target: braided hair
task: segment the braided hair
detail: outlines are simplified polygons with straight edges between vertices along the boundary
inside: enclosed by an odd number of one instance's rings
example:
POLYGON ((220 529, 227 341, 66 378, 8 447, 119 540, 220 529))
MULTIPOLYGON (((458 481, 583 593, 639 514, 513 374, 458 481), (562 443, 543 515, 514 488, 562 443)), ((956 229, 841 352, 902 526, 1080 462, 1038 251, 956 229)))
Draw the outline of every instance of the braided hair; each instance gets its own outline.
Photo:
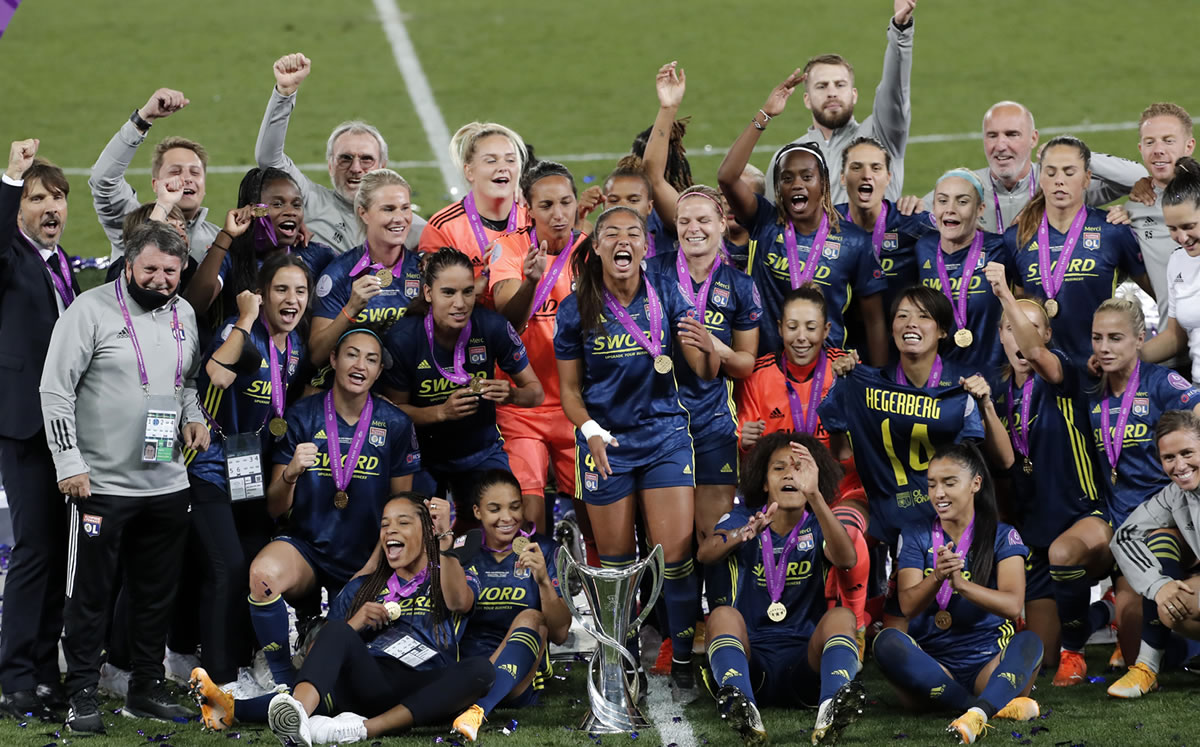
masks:
MULTIPOLYGON (((224 283, 222 295, 228 298, 235 298, 242 290, 256 290, 259 267, 253 225, 242 234, 232 240, 228 252, 231 264, 231 268, 224 283)), ((280 181, 290 181, 299 191, 299 186, 291 175, 280 168, 251 168, 243 178, 239 186, 237 208, 262 203, 261 196, 263 190, 267 185, 280 181)), ((269 247, 266 251, 273 251, 277 247, 269 247)))
MULTIPOLYGON (((682 141, 691 117, 685 117, 674 121, 672 125, 668 143, 668 153, 664 176, 666 181, 678 192, 682 192, 693 184, 693 179, 690 167, 682 141)), ((631 149, 633 154, 640 159, 644 158, 645 151, 653 126, 638 133, 633 142, 631 149)))
MULTIPOLYGON (((427 562, 429 593, 432 603, 434 639, 439 649, 447 644, 443 623, 450 617, 442 593, 440 573, 440 550, 426 501, 428 496, 414 492, 399 492, 390 495, 388 503, 398 500, 406 500, 415 508, 421 523, 423 549, 427 562)), ((378 552, 376 569, 366 577, 350 604, 346 620, 350 619, 366 603, 376 601, 381 591, 386 589, 388 581, 395 571, 388 564, 385 550, 381 547, 378 552)))

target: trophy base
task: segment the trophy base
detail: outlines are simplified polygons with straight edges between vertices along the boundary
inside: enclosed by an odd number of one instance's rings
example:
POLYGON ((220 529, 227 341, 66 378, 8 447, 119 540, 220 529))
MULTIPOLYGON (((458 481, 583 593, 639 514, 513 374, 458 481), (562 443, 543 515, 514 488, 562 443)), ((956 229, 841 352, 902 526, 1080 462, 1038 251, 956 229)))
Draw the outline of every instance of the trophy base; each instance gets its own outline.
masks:
POLYGON ((652 727, 651 723, 633 706, 620 718, 618 714, 609 714, 609 718, 603 719, 589 710, 582 721, 579 729, 585 733, 606 734, 617 734, 628 733, 652 727), (611 716, 618 716, 616 719, 611 716))

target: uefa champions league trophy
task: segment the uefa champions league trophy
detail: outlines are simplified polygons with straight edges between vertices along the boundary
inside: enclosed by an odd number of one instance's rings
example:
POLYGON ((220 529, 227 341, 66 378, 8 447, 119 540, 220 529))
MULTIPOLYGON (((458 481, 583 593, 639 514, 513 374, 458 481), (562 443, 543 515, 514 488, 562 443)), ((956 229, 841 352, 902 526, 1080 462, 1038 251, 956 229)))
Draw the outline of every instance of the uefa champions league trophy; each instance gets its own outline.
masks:
POLYGON ((625 665, 636 671, 638 662, 624 644, 631 631, 635 634, 653 607, 663 584, 664 560, 662 547, 658 544, 647 558, 626 568, 595 568, 580 564, 566 551, 557 552, 556 564, 559 581, 564 591, 563 598, 572 615, 599 644, 592 656, 588 670, 588 691, 590 707, 579 728, 591 733, 628 733, 650 725, 638 707, 638 678, 627 678, 625 665), (653 591, 636 620, 631 620, 642 576, 649 567, 653 569, 654 582, 653 591), (579 581, 592 613, 592 622, 588 624, 567 591, 573 574, 579 581))

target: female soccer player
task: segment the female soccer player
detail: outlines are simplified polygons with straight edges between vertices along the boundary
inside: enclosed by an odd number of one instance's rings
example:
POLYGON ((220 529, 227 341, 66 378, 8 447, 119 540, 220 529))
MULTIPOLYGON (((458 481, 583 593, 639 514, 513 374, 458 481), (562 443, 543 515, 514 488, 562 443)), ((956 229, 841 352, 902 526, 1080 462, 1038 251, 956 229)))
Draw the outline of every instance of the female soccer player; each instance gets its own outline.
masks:
POLYGON ((467 618, 479 595, 479 581, 448 551, 454 541, 449 529, 449 507, 444 500, 403 492, 392 495, 382 510, 375 571, 351 580, 330 606, 327 625, 318 634, 297 677, 292 695, 274 693, 236 702, 214 685, 202 668, 193 672, 191 684, 207 727, 220 730, 232 724, 235 715, 242 722, 267 722, 283 744, 345 744, 445 721, 487 691, 492 681, 492 665, 483 657, 459 659, 457 649, 467 618))
POLYGON ((811 739, 813 744, 836 742, 842 730, 860 714, 866 696, 855 677, 860 668, 854 616, 845 608, 826 608, 824 577, 830 567, 849 569, 856 563, 855 547, 828 505, 835 497, 841 470, 827 449, 812 435, 776 433, 761 439, 748 460, 741 487, 745 500, 726 515, 696 554, 700 562, 713 565, 728 557, 732 597, 729 605, 713 609, 707 623, 710 668, 716 681, 718 711, 749 745, 768 739, 757 709, 758 703, 788 707, 820 704, 811 739))
POLYGON ((1024 599, 1024 560, 1029 553, 1016 529, 999 521, 992 480, 979 452, 968 444, 953 444, 938 448, 928 467, 929 497, 937 516, 930 522, 906 527, 899 559, 898 587, 901 609, 910 620, 907 634, 895 628, 885 629, 874 640, 873 653, 882 671, 900 693, 906 707, 916 707, 927 698, 940 707, 964 712, 946 730, 967 745, 980 739, 990 718, 1035 719, 1040 713, 1036 702, 1026 697, 1042 659, 1042 643, 1031 630, 1014 634, 1012 621, 1020 616, 1024 599))
POLYGON ((511 404, 520 407, 535 407, 543 401, 543 390, 530 365, 522 339, 500 314, 477 305, 475 278, 468 255, 449 247, 425 256, 422 266, 422 296, 410 306, 408 315, 388 331, 385 346, 393 363, 384 380, 386 395, 415 422, 424 468, 439 485, 439 495, 448 488, 456 504, 459 529, 475 525, 468 503, 476 482, 486 469, 510 469, 496 425, 496 405, 511 404), (512 378, 499 379, 494 376, 497 366, 512 378))
POLYGON ((937 222, 937 232, 924 237, 916 243, 915 253, 918 282, 941 291, 950 301, 954 324, 944 358, 983 376, 993 387, 998 385, 1005 356, 995 331, 999 323, 1001 308, 983 271, 987 262, 998 262, 1014 270, 1002 236, 985 232, 977 227, 984 208, 982 184, 974 173, 966 169, 958 168, 947 172, 938 179, 934 192, 933 214, 937 222))
POLYGON ((1017 224, 1005 231, 1005 245, 1019 272, 1014 281, 1024 288, 1026 295, 1042 298, 1058 344, 1071 360, 1083 363, 1091 354, 1091 318, 1100 303, 1113 295, 1121 274, 1131 275, 1146 292, 1153 296, 1136 239, 1127 227, 1109 224, 1103 211, 1084 206, 1085 192, 1090 179, 1091 150, 1081 141, 1071 136, 1057 136, 1042 151, 1039 176, 1039 191, 1017 217, 1017 224))
POLYGON ((1103 625, 1112 612, 1104 605, 1089 608, 1089 589, 1093 580, 1108 573, 1113 566, 1108 544, 1113 534, 1108 518, 1107 495, 1092 442, 1087 387, 1082 369, 1074 366, 1064 353, 1050 348, 1050 321, 1040 303, 1031 299, 1016 299, 1010 291, 1003 264, 989 262, 984 273, 1003 309, 998 333, 1008 361, 1008 381, 1000 386, 995 405, 1010 435, 1014 459, 1006 463, 1017 520, 1030 553, 1026 568, 1026 625, 1041 637, 1049 666, 1058 666, 1053 685, 1070 686, 1085 681, 1087 670, 1082 651, 1090 631, 1103 625))
POLYGON ((471 572, 480 580, 481 592, 460 645, 460 655, 490 657, 495 669, 495 680, 489 692, 454 720, 454 729, 473 742, 485 717, 502 702, 515 708, 535 704, 541 685, 537 678, 538 663, 545 657, 549 642, 560 644, 566 641, 572 618, 560 595, 554 564, 555 542, 527 527, 520 484, 510 472, 493 469, 482 476, 472 497, 472 509, 483 530, 471 532, 459 556, 471 572))
POLYGON ((272 535, 263 500, 265 493, 265 473, 275 441, 283 434, 288 390, 305 355, 304 342, 297 329, 307 310, 312 275, 299 256, 279 253, 266 260, 259 274, 258 291, 244 290, 237 297, 239 316, 229 318, 211 348, 197 383, 211 435, 209 450, 187 454, 192 500, 191 515, 197 537, 207 556, 200 593, 201 663, 218 682, 233 681, 247 648, 238 634, 244 629, 246 564, 243 543, 256 553, 272 535))
POLYGON ((840 218, 832 206, 828 166, 820 147, 811 143, 792 144, 781 149, 775 163, 777 205, 754 193, 740 176, 769 120, 782 113, 787 101, 803 78, 799 69, 771 92, 762 108, 732 146, 718 170, 718 182, 738 220, 751 229, 751 253, 748 272, 763 295, 764 303, 758 354, 776 353, 782 345, 777 332, 782 298, 788 291, 810 281, 818 283, 829 302, 831 330, 828 338, 835 347, 861 346, 872 365, 884 365, 888 356, 882 294, 888 285, 871 246, 870 235, 840 218), (857 297, 857 306, 866 330, 865 340, 848 340, 843 315, 853 297, 857 297))
POLYGON ((721 361, 706 327, 687 314, 694 309, 677 284, 660 288, 640 269, 646 246, 646 229, 640 215, 628 207, 607 209, 598 219, 594 235, 573 256, 577 288, 558 309, 555 345, 563 409, 576 428, 576 494, 586 503, 601 561, 605 566, 620 567, 635 562, 634 510, 639 504, 646 520, 649 545, 662 544, 666 563, 663 593, 674 654, 671 677, 676 698, 690 699, 695 689, 690 657, 698 587, 691 556, 694 503, 694 464, 687 412, 680 403, 672 355, 678 346, 689 366, 702 380, 716 377, 721 361))
POLYGON ((1158 363, 1169 360, 1187 347, 1191 358, 1191 380, 1200 383, 1200 306, 1197 302, 1200 297, 1200 165, 1190 157, 1182 157, 1175 164, 1175 175, 1164 191, 1162 199, 1163 216, 1172 238, 1184 251, 1171 253, 1167 263, 1168 305, 1168 319, 1166 328, 1146 343, 1141 352, 1142 360, 1158 363))
POLYGON ((574 280, 570 259, 583 235, 573 231, 577 206, 575 178, 563 165, 550 161, 539 161, 522 176, 522 191, 528 204, 531 226, 497 239, 496 255, 491 264, 490 281, 496 308, 521 334, 533 372, 544 387, 544 400, 536 409, 505 405, 497 408, 496 420, 504 439, 503 446, 526 501, 525 517, 541 531, 548 531, 544 492, 549 468, 553 468, 558 492, 574 497, 574 430, 561 408, 553 341, 555 313, 565 298, 571 293, 574 280))
POLYGON ((917 264, 914 249, 918 239, 938 231, 930 213, 922 211, 903 214, 898 205, 883 198, 892 178, 892 156, 884 145, 873 137, 861 136, 852 140, 843 152, 841 182, 848 194, 849 202, 836 205, 835 209, 841 216, 865 231, 870 231, 872 248, 887 281, 883 302, 885 308, 890 308, 897 294, 918 281, 917 264))
POLYGON ((519 181, 525 167, 526 147, 520 135, 507 127, 494 123, 471 122, 461 127, 450 140, 450 154, 456 165, 461 168, 470 190, 464 198, 441 209, 431 217, 421 235, 419 247, 420 252, 434 252, 443 247, 452 247, 467 255, 478 281, 477 295, 491 305, 485 276, 495 241, 500 235, 510 233, 526 226, 528 222, 527 210, 517 201, 519 181))
POLYGON ((669 230, 674 226, 667 226, 656 211, 650 178, 646 174, 644 163, 640 157, 630 155, 622 158, 604 181, 603 192, 606 208, 619 207, 627 207, 638 213, 646 224, 647 228, 646 242, 647 246, 646 257, 651 258, 661 251, 671 250, 675 238, 669 230))
POLYGON ((356 214, 365 227, 365 240, 362 248, 349 251, 330 263, 316 284, 314 314, 309 342, 311 359, 316 365, 324 366, 335 343, 348 329, 361 324, 390 324, 403 315, 405 309, 420 292, 419 254, 404 250, 404 242, 412 223, 411 188, 397 172, 386 169, 376 169, 363 176, 355 200, 356 214))
MULTIPOLYGON (((900 361, 880 370, 858 365, 844 378, 838 379, 819 407, 819 415, 830 433, 847 433, 853 443, 853 456, 869 500, 870 522, 868 535, 892 545, 907 522, 932 520, 934 513, 927 496, 926 470, 934 450, 944 445, 968 439, 987 439, 990 449, 1006 450, 1008 439, 995 413, 986 381, 976 373, 941 357, 939 350, 954 327, 953 311, 944 294, 925 286, 912 286, 898 297, 892 312, 892 338, 900 353, 900 361)), ((852 454, 836 455, 844 461, 852 454)))
POLYGON ((247 172, 239 185, 238 208, 250 207, 250 221, 237 223, 230 241, 224 245, 215 239, 188 289, 188 298, 198 310, 210 309, 212 318, 218 322, 238 308, 236 297, 244 290, 255 290, 258 271, 264 260, 274 252, 295 253, 306 262, 313 277, 319 277, 336 255, 332 248, 317 242, 304 242, 302 230, 304 219, 304 202, 298 183, 285 171, 274 168, 261 169, 256 167, 247 172))
POLYGON ((413 475, 422 468, 412 421, 394 405, 369 393, 382 370, 382 345, 376 333, 366 328, 353 328, 336 341, 330 360, 335 380, 330 392, 305 398, 286 410, 286 432, 274 449, 272 478, 267 491, 267 509, 272 518, 286 517, 285 532, 265 547, 250 566, 251 621, 277 684, 295 684, 288 635, 289 621, 285 599, 297 599, 324 586, 333 596, 371 558, 373 528, 388 494, 410 489, 413 475))

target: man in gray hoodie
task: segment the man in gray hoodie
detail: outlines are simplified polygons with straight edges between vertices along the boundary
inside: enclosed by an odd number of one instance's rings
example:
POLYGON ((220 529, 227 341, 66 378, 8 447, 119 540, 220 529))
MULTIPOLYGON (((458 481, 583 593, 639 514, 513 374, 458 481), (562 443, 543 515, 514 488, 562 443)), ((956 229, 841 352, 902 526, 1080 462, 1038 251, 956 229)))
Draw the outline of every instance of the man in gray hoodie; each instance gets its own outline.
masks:
POLYGON ((63 646, 67 663, 66 688, 71 700, 66 726, 77 732, 104 732, 96 695, 106 618, 116 569, 122 565, 130 601, 132 677, 124 709, 125 715, 169 720, 193 715, 174 701, 164 688, 162 661, 169 615, 180 573, 189 511, 188 478, 181 448, 207 449, 209 438, 193 381, 201 360, 195 316, 191 307, 177 296, 179 279, 189 248, 167 223, 149 222, 133 231, 125 240, 125 270, 120 278, 81 294, 54 326, 40 387, 44 423, 61 490, 71 504, 63 646))

